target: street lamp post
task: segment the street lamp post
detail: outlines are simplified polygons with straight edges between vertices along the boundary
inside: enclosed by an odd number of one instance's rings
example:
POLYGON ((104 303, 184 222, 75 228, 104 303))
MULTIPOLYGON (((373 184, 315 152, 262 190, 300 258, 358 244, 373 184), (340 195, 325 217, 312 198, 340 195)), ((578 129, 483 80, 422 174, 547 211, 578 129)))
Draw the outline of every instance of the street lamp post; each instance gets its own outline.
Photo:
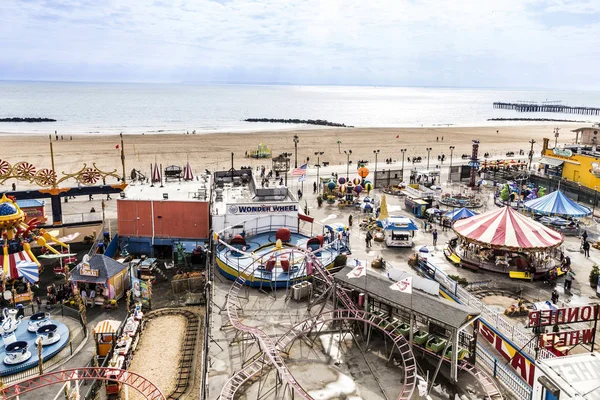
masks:
POLYGON ((287 188, 287 174, 289 169, 290 163, 290 159, 289 157, 293 154, 291 153, 286 152, 281 154, 285 157, 286 164, 285 177, 285 185, 287 188))
POLYGON ((295 150, 295 168, 298 168, 297 157, 297 147, 299 140, 299 139, 298 135, 294 135, 293 138, 295 150))
POLYGON ((559 136, 559 132, 560 128, 558 127, 556 127, 553 132, 554 132, 555 140, 555 146, 554 146, 556 149, 557 145, 557 141, 559 136))
POLYGON ((426 148, 428 154, 427 157, 427 171, 429 171, 430 159, 430 153, 432 149, 433 148, 426 148))
POLYGON ((529 165, 528 169, 531 170, 532 161, 533 155, 533 147, 536 142, 534 139, 532 139, 528 142, 531 144, 531 148, 529 154, 529 165))
POLYGON ((450 152, 450 160, 449 175, 448 180, 451 184, 452 182, 452 166, 453 152, 455 148, 455 146, 449 146, 450 152))
POLYGON ((592 220, 594 217, 595 213, 595 209, 597 198, 597 194, 598 186, 595 186, 594 188, 595 192, 594 196, 594 200, 592 214, 592 220))
POLYGON ((320 156, 324 154, 324 152, 320 151, 322 152, 317 152, 313 153, 317 156, 317 193, 320 193, 321 185, 319 179, 319 174, 321 165, 320 164, 320 156))
POLYGON ((408 150, 406 149, 400 149, 400 150, 402 154, 402 174, 401 181, 404 182, 404 170, 405 152, 408 150))
POLYGON ((375 166, 374 181, 373 186, 376 190, 377 184, 377 165, 378 155, 380 152, 379 148, 378 150, 374 150, 373 152, 375 155, 375 166))
POLYGON ((346 179, 348 182, 349 178, 349 160, 351 153, 352 155, 352 150, 344 150, 345 155, 346 153, 347 159, 347 174, 346 179))

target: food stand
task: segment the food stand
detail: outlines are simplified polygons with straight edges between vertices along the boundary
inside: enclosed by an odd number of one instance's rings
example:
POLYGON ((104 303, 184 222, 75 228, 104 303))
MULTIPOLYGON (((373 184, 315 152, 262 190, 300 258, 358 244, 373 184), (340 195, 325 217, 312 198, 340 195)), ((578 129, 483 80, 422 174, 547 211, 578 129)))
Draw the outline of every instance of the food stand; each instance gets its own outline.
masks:
POLYGON ((124 295, 125 291, 130 285, 127 266, 104 255, 97 254, 87 258, 87 257, 71 271, 69 281, 80 290, 87 288, 96 288, 96 304, 104 304, 111 300, 118 300, 124 295))

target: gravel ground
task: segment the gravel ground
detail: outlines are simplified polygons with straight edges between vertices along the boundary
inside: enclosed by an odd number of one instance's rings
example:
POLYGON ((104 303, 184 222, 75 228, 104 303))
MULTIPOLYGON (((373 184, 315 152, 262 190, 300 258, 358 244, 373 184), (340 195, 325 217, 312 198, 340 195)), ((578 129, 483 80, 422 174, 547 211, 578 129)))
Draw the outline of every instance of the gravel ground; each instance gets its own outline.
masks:
MULTIPOLYGON (((160 388, 164 395, 168 395, 174 389, 176 372, 180 356, 180 352, 181 344, 183 340, 186 323, 185 317, 179 316, 161 316, 150 321, 142 334, 140 343, 133 357, 129 370, 136 372, 152 382, 160 388)), ((129 398, 133 400, 144 399, 135 390, 129 389, 129 398)))

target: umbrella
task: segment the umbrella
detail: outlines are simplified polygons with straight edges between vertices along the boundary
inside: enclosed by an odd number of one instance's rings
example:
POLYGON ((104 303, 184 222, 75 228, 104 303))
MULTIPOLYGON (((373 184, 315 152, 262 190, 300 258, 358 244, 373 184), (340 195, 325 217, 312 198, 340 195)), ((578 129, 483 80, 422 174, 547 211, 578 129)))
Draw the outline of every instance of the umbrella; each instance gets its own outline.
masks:
POLYGON ((430 208, 426 210, 427 215, 428 214, 439 214, 443 212, 442 210, 435 208, 430 208))
POLYGON ((365 202, 361 204, 360 207, 362 210, 372 210, 373 208, 372 204, 367 202, 365 202))
POLYGON ((184 179, 185 181, 189 181, 194 179, 194 176, 188 160, 184 169, 184 179))
POLYGON ((326 229, 333 231, 341 231, 339 232, 345 231, 345 226, 341 223, 333 223, 325 226, 326 229))
POLYGON ((33 262, 29 261, 19 261, 16 265, 18 276, 24 278, 31 283, 39 281, 39 272, 37 264, 33 262))
POLYGON ((429 253, 429 250, 427 246, 426 245, 424 246, 419 249, 419 253, 429 253))
POLYGON ((161 176, 159 167, 157 163, 155 163, 154 168, 152 173, 152 177, 151 179, 152 183, 160 182, 161 180, 161 176))

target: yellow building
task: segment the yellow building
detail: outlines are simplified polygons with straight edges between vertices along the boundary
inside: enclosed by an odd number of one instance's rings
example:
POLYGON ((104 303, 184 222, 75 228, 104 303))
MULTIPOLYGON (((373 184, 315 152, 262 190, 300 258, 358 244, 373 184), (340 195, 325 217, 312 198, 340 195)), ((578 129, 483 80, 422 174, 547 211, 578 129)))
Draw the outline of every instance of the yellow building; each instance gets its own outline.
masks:
POLYGON ((549 139, 545 138, 543 143, 542 158, 540 161, 540 169, 543 168, 545 175, 555 176, 559 176, 565 179, 582 185, 588 188, 593 189, 600 187, 600 149, 595 145, 574 144, 566 145, 561 148, 549 148, 549 139))

